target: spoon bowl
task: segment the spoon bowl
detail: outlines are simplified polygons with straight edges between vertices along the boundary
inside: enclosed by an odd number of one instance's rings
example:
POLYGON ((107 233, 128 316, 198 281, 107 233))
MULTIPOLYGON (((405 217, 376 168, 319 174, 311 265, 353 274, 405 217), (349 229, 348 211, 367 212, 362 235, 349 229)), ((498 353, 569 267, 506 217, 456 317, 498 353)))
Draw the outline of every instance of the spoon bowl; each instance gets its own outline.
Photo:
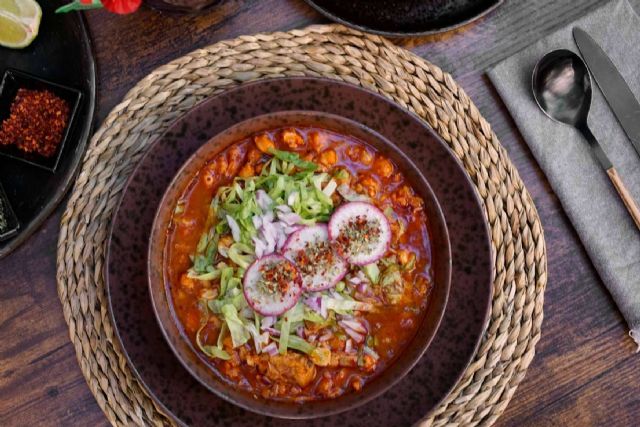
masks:
POLYGON ((544 113, 553 120, 576 128, 582 135, 590 147, 595 158, 607 174, 639 229, 640 229, 640 209, 628 191, 617 171, 588 126, 587 122, 592 96, 592 89, 591 80, 588 68, 582 58, 573 52, 565 49, 550 51, 540 59, 534 69, 532 77, 532 91, 537 104, 544 113))
POLYGON ((592 93, 591 79, 586 65, 580 56, 569 50, 561 49, 549 52, 541 58, 534 69, 532 79, 532 89, 535 100, 542 111, 553 120, 575 127, 583 127, 586 123, 591 103, 592 93))

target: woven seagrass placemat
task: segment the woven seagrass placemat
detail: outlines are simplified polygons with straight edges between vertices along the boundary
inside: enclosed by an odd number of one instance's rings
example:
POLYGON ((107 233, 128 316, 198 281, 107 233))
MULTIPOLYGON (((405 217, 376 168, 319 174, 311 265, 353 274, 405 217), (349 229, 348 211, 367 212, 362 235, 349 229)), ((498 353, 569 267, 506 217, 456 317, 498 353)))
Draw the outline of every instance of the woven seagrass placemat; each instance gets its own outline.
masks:
POLYGON ((543 232, 535 207, 516 170, 489 125, 453 78, 434 65, 378 36, 365 34, 339 25, 323 25, 297 30, 240 37, 197 50, 157 69, 137 84, 111 112, 92 139, 62 221, 58 246, 57 269, 58 292, 80 366, 91 390, 110 422, 116 425, 158 425, 172 423, 154 404, 135 378, 116 340, 108 311, 103 270, 109 226, 116 205, 127 178, 150 143, 176 118, 204 98, 244 81, 285 76, 321 76, 342 80, 369 88, 390 98, 419 115, 437 131, 465 166, 484 202, 495 258, 494 298, 490 320, 476 356, 449 397, 423 421, 425 425, 491 425, 505 409, 533 357, 543 317, 543 294, 546 283, 546 253, 543 232))

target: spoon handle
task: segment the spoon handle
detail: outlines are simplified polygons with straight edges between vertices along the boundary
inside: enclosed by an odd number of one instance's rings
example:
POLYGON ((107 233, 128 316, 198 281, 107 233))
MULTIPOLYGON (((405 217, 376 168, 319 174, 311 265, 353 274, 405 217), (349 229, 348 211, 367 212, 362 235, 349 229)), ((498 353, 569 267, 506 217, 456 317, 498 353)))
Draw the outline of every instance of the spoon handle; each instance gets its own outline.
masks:
POLYGON ((626 207, 633 219, 637 227, 640 229, 640 210, 638 206, 624 184, 621 178, 618 174, 615 168, 612 166, 611 168, 607 169, 607 173, 610 179, 624 203, 626 207))

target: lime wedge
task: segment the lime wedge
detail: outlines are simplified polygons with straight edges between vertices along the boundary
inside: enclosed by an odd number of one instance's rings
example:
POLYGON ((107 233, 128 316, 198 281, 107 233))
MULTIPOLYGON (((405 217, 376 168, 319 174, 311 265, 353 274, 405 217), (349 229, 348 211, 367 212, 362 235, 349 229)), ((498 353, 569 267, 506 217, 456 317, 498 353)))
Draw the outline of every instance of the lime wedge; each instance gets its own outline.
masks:
POLYGON ((42 14, 40 6, 33 0, 0 0, 0 45, 11 48, 22 48, 27 46, 37 37, 42 14))

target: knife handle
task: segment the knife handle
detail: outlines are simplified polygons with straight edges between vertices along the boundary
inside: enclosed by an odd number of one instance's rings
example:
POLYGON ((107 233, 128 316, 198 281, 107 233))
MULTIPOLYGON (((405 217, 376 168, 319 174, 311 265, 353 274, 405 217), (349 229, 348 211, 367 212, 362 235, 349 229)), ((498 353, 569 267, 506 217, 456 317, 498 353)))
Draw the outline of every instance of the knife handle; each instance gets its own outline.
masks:
POLYGON ((614 167, 610 167, 612 168, 607 169, 607 173, 610 179, 624 203, 626 207, 633 219, 637 227, 640 229, 640 210, 638 206, 629 192, 625 186, 622 180, 614 167))

